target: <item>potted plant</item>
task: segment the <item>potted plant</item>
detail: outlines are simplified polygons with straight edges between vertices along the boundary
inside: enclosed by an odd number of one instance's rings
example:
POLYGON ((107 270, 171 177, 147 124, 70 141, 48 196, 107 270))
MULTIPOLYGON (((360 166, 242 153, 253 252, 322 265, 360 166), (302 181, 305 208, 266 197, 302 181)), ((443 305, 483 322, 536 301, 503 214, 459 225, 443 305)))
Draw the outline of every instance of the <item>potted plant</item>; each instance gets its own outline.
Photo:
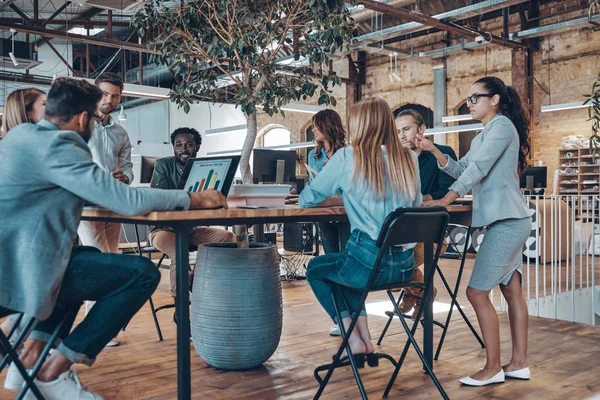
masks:
POLYGON ((592 121, 592 133, 589 142, 590 153, 596 156, 600 155, 600 73, 592 86, 592 93, 584 96, 588 99, 583 104, 589 104, 588 113, 589 119, 587 120, 592 121))
MULTIPOLYGON (((329 54, 347 47, 356 29, 343 0, 205 0, 173 2, 150 0, 133 16, 132 25, 155 53, 151 61, 167 66, 177 80, 170 93, 171 99, 189 113, 191 103, 197 100, 236 103, 247 117, 247 133, 241 155, 240 167, 244 184, 252 184, 249 160, 257 135, 256 111, 259 106, 268 114, 283 113, 281 108, 291 101, 302 101, 318 94, 318 104, 335 106, 336 102, 331 93, 331 86, 341 85, 341 80, 329 67, 329 54)), ((225 369, 244 369, 258 366, 270 357, 278 346, 282 325, 282 302, 278 254, 274 245, 256 244, 248 248, 246 229, 236 229, 239 244, 206 244, 199 247, 192 305, 192 338, 199 355, 212 366, 225 369)))

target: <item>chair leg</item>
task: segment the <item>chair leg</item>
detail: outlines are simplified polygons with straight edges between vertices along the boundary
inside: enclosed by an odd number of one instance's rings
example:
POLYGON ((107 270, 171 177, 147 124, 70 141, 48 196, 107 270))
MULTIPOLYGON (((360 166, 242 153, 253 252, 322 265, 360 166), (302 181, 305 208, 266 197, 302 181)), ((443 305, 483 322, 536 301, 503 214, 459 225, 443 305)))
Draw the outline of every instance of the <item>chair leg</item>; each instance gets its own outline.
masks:
POLYGON ((156 329, 159 339, 159 341, 163 341, 163 338, 159 322, 158 321, 156 314, 156 312, 152 298, 151 296, 149 299, 149 303, 151 310, 156 329))
MULTIPOLYGON (((35 318, 31 318, 24 329, 17 338, 17 339, 11 347, 16 352, 24 341, 28 335, 32 327, 35 322, 35 318)), ((0 373, 10 361, 10 357, 5 357, 0 363, 0 373)), ((8 335, 7 340, 13 335, 8 335)), ((11 334, 14 333, 14 329, 11 330, 11 334)), ((19 318, 19 323, 21 320, 19 318)))
MULTIPOLYGON (((432 379, 438 390, 444 399, 448 400, 448 396, 443 388, 414 338, 414 333, 415 333, 423 312, 423 308, 420 308, 413 324, 412 329, 409 328, 403 316, 402 316, 393 296, 391 293, 387 293, 390 299, 399 318, 408 337, 407 343, 406 343, 402 354, 389 381, 384 393, 383 398, 387 398, 398 374, 411 344, 417 353, 422 362, 425 369, 432 379)), ((424 293, 423 304, 425 304, 427 297, 431 295, 432 289, 431 281, 429 282, 424 293)))
MULTIPOLYGON (((334 292, 331 295, 332 298, 338 322, 343 340, 328 369, 325 378, 320 381, 320 385, 318 390, 314 397, 314 400, 319 399, 336 368, 342 365, 340 361, 341 354, 344 348, 346 349, 349 361, 356 381, 363 400, 368 400, 365 389, 359 374, 357 366, 352 354, 348 340, 354 329, 360 315, 360 310, 357 310, 353 316, 350 326, 348 327, 348 331, 345 330, 342 320, 341 314, 334 292)), ((346 302, 343 293, 339 292, 345 304, 346 302)), ((319 366, 315 371, 315 377, 318 377, 319 366)), ((339 288, 334 287, 334 291, 339 290, 339 288)))
POLYGON ((27 371, 19 360, 18 355, 14 347, 10 343, 8 339, 4 334, 0 332, 0 347, 6 354, 5 360, 8 362, 12 361, 25 381, 26 383, 26 387, 30 388, 38 400, 45 400, 45 398, 42 394, 37 386, 34 381, 34 378, 29 375, 27 371))
MULTIPOLYGON (((80 307, 73 307, 73 309, 65 315, 62 321, 58 325, 55 329, 43 350, 30 375, 28 374, 25 375, 31 378, 31 383, 35 385, 33 381, 39 372, 47 356, 52 348, 61 329, 66 322, 70 319, 74 319, 76 314, 78 313, 80 307)), ((17 400, 22 400, 30 388, 34 390, 28 379, 26 379, 26 384, 18 395, 17 400)), ((44 399, 43 395, 40 399, 44 399)))
MULTIPOLYGON (((392 315, 390 315, 388 320, 377 342, 377 345, 381 345, 381 343, 393 319, 394 315, 392 312, 392 315)), ((397 303, 399 305, 404 297, 405 291, 403 290, 398 298, 397 303)), ((390 292, 392 291, 388 291, 388 296, 390 292)))
POLYGON ((471 229, 469 226, 467 233, 465 247, 461 256, 461 262, 458 273, 454 291, 451 291, 450 287, 438 264, 435 267, 447 291, 451 297, 451 302, 449 311, 447 315, 445 323, 442 327, 443 329, 434 358, 434 360, 438 360, 448 330, 454 307, 455 305, 463 319, 483 349, 485 348, 485 344, 465 314, 457 300, 459 290, 465 263, 467 250, 469 246, 469 240, 471 229))

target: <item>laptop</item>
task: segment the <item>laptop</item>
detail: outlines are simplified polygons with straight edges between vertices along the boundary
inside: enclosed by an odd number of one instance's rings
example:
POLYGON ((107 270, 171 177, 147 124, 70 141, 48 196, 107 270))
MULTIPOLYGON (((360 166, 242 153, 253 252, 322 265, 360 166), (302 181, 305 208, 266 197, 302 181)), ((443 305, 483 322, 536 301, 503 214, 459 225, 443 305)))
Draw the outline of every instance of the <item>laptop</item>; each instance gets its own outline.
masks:
POLYGON ((220 157, 215 157, 195 158, 187 160, 182 177, 178 184, 178 189, 182 189, 191 192, 200 192, 204 190, 214 189, 220 191, 223 195, 227 197, 232 184, 240 160, 240 156, 224 156, 220 157))

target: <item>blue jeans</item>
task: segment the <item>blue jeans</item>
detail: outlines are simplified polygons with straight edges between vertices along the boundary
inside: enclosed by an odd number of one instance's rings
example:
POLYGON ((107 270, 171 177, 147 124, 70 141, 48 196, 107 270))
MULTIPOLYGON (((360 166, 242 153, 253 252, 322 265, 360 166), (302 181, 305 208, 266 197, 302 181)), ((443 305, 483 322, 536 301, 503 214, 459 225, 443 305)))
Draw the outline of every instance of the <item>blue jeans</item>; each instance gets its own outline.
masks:
POLYGON ((160 280, 160 274, 155 266, 149 259, 138 256, 103 253, 93 247, 75 246, 63 279, 54 311, 48 319, 39 322, 30 336, 31 339, 47 342, 56 326, 75 307, 80 307, 85 300, 94 300, 96 304, 82 322, 69 334, 75 316, 68 322, 59 336, 63 341, 57 346, 57 351, 72 362, 92 365, 96 357, 109 341, 112 340, 146 302, 155 290, 160 280))
MULTIPOLYGON (((363 290, 367 284, 379 250, 375 241, 365 233, 359 230, 354 230, 343 253, 335 253, 327 254, 312 259, 307 266, 306 278, 319 302, 332 319, 337 323, 334 305, 331 297, 332 289, 331 281, 342 286, 341 291, 348 305, 347 310, 341 297, 335 297, 343 318, 349 317, 360 308, 362 309, 360 315, 366 316, 366 310, 364 304, 360 305, 360 300, 363 290)), ((411 280, 414 268, 414 258, 412 249, 406 250, 399 248, 388 248, 382 259, 375 282, 375 286, 406 282, 411 280)))
POLYGON ((351 234, 350 229, 350 223, 347 221, 341 221, 337 222, 324 222, 318 223, 318 225, 321 236, 323 247, 326 254, 344 252, 346 244, 348 241, 351 234))

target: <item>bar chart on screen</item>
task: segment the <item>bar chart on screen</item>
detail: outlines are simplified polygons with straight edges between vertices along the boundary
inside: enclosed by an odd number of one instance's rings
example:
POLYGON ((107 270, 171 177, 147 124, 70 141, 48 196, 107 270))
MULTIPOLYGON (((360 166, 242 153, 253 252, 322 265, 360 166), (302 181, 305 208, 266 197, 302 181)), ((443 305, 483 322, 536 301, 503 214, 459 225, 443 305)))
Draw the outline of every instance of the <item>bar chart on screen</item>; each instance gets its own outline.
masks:
POLYGON ((221 190, 225 178, 231 162, 230 160, 216 160, 218 161, 195 162, 191 170, 185 185, 186 190, 190 192, 199 192, 210 189, 221 190))

